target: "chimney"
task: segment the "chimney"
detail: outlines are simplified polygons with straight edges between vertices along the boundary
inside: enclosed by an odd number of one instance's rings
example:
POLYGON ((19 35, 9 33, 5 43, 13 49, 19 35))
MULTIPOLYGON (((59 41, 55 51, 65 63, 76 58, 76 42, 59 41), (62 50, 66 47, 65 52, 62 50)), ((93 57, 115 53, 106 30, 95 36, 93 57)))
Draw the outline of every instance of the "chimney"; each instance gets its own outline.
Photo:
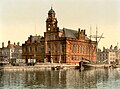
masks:
POLYGON ((84 30, 84 36, 85 34, 85 28, 84 30))
POLYGON ((10 39, 8 42, 8 45, 10 45, 10 39))
POLYGON ((78 39, 80 39, 80 28, 78 28, 78 39))
POLYGON ((81 35, 83 35, 84 34, 82 29, 81 31, 81 35))
POLYGON ((2 48, 4 48, 4 42, 2 42, 2 48))
POLYGON ((20 43, 18 41, 17 45, 19 46, 20 43))
POLYGON ((80 32, 80 28, 78 28, 78 32, 80 32))
POLYGON ((16 45, 14 41, 14 47, 16 45))
POLYGON ((14 47, 16 47, 16 43, 14 41, 14 47))

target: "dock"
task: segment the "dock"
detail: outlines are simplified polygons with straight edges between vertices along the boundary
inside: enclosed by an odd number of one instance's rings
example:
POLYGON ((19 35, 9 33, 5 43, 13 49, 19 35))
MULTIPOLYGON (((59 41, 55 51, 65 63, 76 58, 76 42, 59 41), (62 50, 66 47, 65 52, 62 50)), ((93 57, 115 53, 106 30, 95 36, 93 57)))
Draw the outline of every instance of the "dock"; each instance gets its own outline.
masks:
POLYGON ((66 69, 64 70, 69 69, 76 69, 76 68, 80 66, 78 65, 72 65, 66 64, 52 63, 39 63, 33 66, 14 66, 10 65, 4 66, 0 66, 0 70, 7 70, 12 71, 13 70, 14 71, 19 70, 24 71, 29 70, 33 71, 31 70, 45 70, 43 69, 47 70, 51 70, 56 69, 54 70, 58 69, 56 70, 62 69, 66 69))

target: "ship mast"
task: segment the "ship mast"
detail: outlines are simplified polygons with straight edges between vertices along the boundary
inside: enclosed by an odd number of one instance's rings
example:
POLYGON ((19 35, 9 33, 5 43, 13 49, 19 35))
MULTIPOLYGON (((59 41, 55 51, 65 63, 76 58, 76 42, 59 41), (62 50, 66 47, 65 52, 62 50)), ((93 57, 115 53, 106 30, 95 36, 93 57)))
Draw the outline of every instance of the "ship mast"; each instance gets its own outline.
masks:
POLYGON ((98 27, 96 25, 96 35, 90 35, 90 40, 91 42, 91 38, 95 38, 96 44, 96 45, 93 51, 93 53, 96 48, 96 59, 97 61, 97 57, 98 45, 99 41, 100 42, 101 38, 105 38, 103 36, 103 32, 101 36, 98 36, 98 27), (99 40, 98 39, 99 37, 99 40))
POLYGON ((90 36, 89 47, 89 59, 91 62, 91 58, 90 54, 91 50, 90 52, 91 41, 91 37, 92 35, 91 34, 92 28, 90 24, 90 36))

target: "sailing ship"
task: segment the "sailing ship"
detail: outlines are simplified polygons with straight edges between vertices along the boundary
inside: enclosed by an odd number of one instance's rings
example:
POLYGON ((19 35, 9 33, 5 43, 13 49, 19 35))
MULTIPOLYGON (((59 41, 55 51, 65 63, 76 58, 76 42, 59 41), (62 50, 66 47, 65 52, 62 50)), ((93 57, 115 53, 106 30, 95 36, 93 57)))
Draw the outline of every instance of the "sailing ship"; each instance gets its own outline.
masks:
MULTIPOLYGON (((89 59, 83 58, 82 59, 81 63, 80 61, 79 64, 80 68, 82 68, 83 66, 84 70, 88 69, 92 69, 101 68, 109 67, 110 66, 106 66, 103 64, 96 64, 95 62, 91 61, 90 57, 89 55, 89 59)), ((101 36, 99 36, 97 35, 98 31, 97 30, 97 26, 96 28, 96 35, 92 36, 94 35, 91 35, 91 31, 90 32, 90 43, 91 41, 91 37, 95 38, 96 40, 96 57, 97 57, 97 50, 98 44, 101 38, 105 38, 103 36, 103 32, 101 36), (97 38, 99 38, 98 42, 97 39, 97 38)), ((91 28, 89 29, 91 30, 91 28)), ((90 52, 90 51, 89 50, 89 52, 90 52)), ((90 56, 90 53, 89 54, 90 56)), ((96 58, 96 59, 97 59, 97 58, 96 58)))

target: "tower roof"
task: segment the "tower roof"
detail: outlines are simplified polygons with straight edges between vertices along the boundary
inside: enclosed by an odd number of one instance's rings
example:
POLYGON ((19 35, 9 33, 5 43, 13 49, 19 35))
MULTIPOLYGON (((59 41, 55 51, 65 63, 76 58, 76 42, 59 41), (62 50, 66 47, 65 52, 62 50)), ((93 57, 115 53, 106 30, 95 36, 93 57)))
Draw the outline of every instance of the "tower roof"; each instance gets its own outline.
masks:
POLYGON ((52 8, 52 6, 48 13, 49 14, 55 14, 55 12, 52 8))

